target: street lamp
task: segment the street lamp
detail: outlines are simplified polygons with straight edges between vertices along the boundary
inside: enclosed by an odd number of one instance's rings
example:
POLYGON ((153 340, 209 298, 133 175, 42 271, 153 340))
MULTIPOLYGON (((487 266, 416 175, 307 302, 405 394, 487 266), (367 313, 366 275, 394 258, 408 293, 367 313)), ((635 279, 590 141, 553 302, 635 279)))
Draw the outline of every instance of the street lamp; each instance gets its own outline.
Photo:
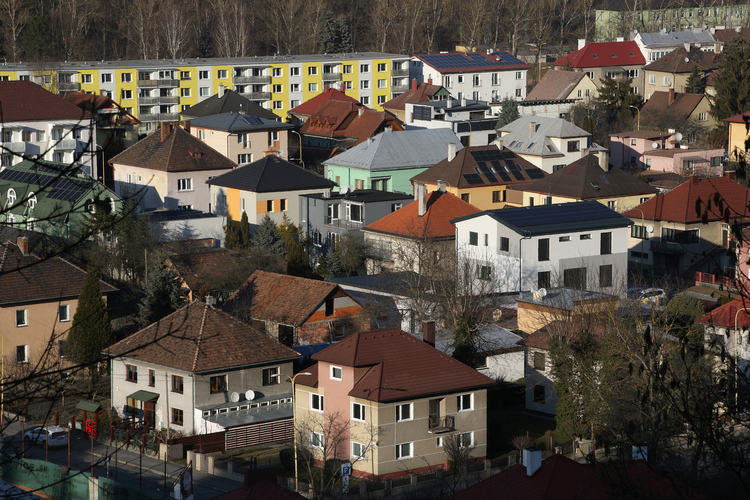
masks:
POLYGON ((632 105, 629 105, 629 108, 632 108, 636 110, 637 112, 637 131, 640 131, 640 109, 632 105))
POLYGON ((292 130, 291 131, 291 132, 298 135, 299 139, 299 159, 302 164, 303 170, 305 167, 302 151, 302 139, 301 135, 298 131, 292 130))
POLYGON ((735 376, 735 411, 739 410, 738 409, 738 383, 739 385, 738 376, 738 335, 738 316, 741 311, 746 311, 750 310, 747 306, 746 307, 740 308, 736 311, 734 325, 735 325, 734 332, 734 338, 735 376))
POLYGON ((295 484, 294 491, 298 493, 298 470, 297 447, 296 413, 296 399, 295 384, 296 378, 300 375, 313 375, 309 372, 300 372, 290 378, 291 377, 286 377, 291 381, 292 385, 292 393, 293 415, 293 422, 294 444, 294 470, 295 484))

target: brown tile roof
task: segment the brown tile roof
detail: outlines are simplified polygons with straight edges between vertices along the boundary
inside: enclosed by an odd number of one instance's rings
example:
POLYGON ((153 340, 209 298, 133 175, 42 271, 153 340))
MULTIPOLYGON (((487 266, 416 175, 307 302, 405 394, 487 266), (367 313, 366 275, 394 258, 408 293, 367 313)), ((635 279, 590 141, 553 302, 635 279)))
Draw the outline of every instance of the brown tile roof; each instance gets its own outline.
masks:
MULTIPOLYGON (((494 154, 500 153, 498 147, 493 145, 462 148, 450 162, 447 158, 443 160, 421 173, 411 178, 412 183, 426 183, 435 184, 439 180, 445 181, 448 186, 461 188, 480 187, 492 185, 506 185, 531 182, 531 180, 546 176, 546 173, 528 161, 518 156, 507 148, 503 148, 504 157, 497 158, 500 162, 499 166, 493 167, 499 172, 505 173, 504 161, 510 161, 521 166, 521 180, 514 175, 506 173, 507 181, 500 175, 493 175, 494 181, 482 173, 477 161, 472 153, 488 152, 494 154), (477 183, 476 177, 471 177, 473 183, 469 183, 466 179, 466 175, 478 175, 482 183, 477 183)), ((485 168, 486 162, 482 161, 481 165, 485 168)))
POLYGON ((635 41, 623 41, 621 42, 612 42, 590 43, 586 44, 583 48, 576 50, 554 62, 553 65, 563 67, 568 60, 573 68, 591 68, 600 67, 645 65, 646 61, 640 49, 635 41))
POLYGON ((404 110, 406 103, 412 103, 429 102, 431 99, 442 87, 438 85, 434 85, 427 83, 423 83, 415 90, 409 90, 395 97, 381 106, 385 109, 404 110))
POLYGON ((422 217, 418 217, 419 203, 415 201, 365 227, 363 230, 396 235, 415 239, 438 238, 455 239, 455 226, 450 222, 452 219, 480 212, 476 207, 447 192, 434 191, 427 196, 425 213, 422 217))
POLYGON ((703 178, 694 175, 688 180, 665 194, 658 195, 639 205, 638 210, 634 209, 624 212, 623 215, 632 219, 640 219, 642 210, 644 219, 656 221, 666 221, 688 223, 709 222, 727 220, 732 221, 738 219, 743 220, 750 217, 750 190, 727 177, 703 178))
POLYGON ((687 180, 687 178, 677 173, 671 172, 654 171, 649 169, 640 173, 640 174, 651 186, 658 186, 667 189, 671 189, 681 184, 687 180))
POLYGON ((199 252, 175 255, 170 257, 168 261, 173 266, 190 290, 197 293, 205 283, 207 276, 216 275, 223 271, 231 268, 235 261, 233 256, 227 249, 223 249, 207 252, 199 252))
POLYGON ((325 137, 344 137, 343 132, 356 115, 359 108, 358 103, 330 100, 321 104, 309 117, 300 129, 300 133, 310 135, 325 137))
POLYGON ((228 300, 222 308, 228 311, 250 306, 250 317, 296 326, 302 325, 325 300, 329 296, 342 290, 337 284, 328 282, 262 271, 258 270, 254 272, 228 300))
POLYGON ((750 121, 750 112, 745 112, 725 119, 723 121, 731 123, 738 123, 747 125, 750 121))
POLYGON ((309 116, 313 114, 326 102, 332 100, 353 103, 362 106, 357 100, 336 89, 330 88, 312 98, 291 109, 288 113, 309 116))
POLYGON ((641 109, 641 113, 645 120, 658 117, 662 120, 667 119, 672 123, 679 124, 687 120, 702 100, 707 98, 704 94, 692 94, 675 92, 673 102, 669 105, 669 92, 659 91, 653 93, 650 99, 645 103, 641 109))
MULTIPOLYGON (((123 124, 133 125, 142 123, 130 113, 126 112, 116 101, 105 95, 88 94, 83 92, 72 92, 65 95, 64 99, 80 108, 93 114, 97 114, 101 110, 118 110, 120 116, 123 124)), ((109 113, 105 116, 111 116, 109 113)))
POLYGON ((59 120, 63 119, 74 120, 88 119, 92 117, 90 113, 86 112, 77 106, 35 84, 29 81, 19 80, 21 81, 6 81, 0 82, 0 102, 2 102, 2 123, 17 121, 36 120, 59 120))
MULTIPOLYGON (((86 272, 82 269, 59 257, 55 257, 48 259, 42 259, 32 254, 24 255, 15 243, 7 241, 0 246, 0 304, 8 304, 38 301, 56 301, 63 298, 78 297, 85 281, 86 272)), ((113 292, 117 289, 100 280, 100 288, 103 293, 113 292)))
POLYGON ((712 52, 706 52, 694 47, 687 52, 683 46, 667 54, 647 65, 643 68, 646 70, 670 73, 690 73, 696 65, 700 71, 707 72, 718 68, 721 56, 712 52))
POLYGON ((159 321, 118 342, 109 348, 110 355, 142 361, 194 373, 254 365, 298 358, 298 353, 224 312, 198 301, 194 301, 159 321))
POLYGON ((657 189, 637 177, 628 174, 617 168, 613 168, 606 172, 600 167, 598 158, 594 154, 589 154, 558 171, 525 187, 524 191, 533 192, 578 199, 593 199, 658 193, 657 189))
POLYGON ((355 145, 360 143, 384 131, 387 126, 391 127, 392 131, 403 131, 404 127, 391 115, 385 112, 380 112, 372 110, 366 110, 361 114, 357 115, 343 132, 343 136, 356 139, 355 145))
POLYGON ((714 38, 718 41, 726 44, 734 38, 739 36, 750 42, 750 28, 746 27, 741 28, 739 34, 736 29, 716 29, 714 33, 714 38))
POLYGON ((161 140, 161 130, 156 131, 108 161, 112 164, 119 164, 170 172, 180 172, 218 170, 228 170, 237 167, 237 164, 186 131, 182 127, 169 124, 162 124, 171 127, 171 131, 164 141, 161 140))
POLYGON ((583 72, 558 70, 551 70, 546 72, 543 77, 527 96, 525 101, 536 101, 559 100, 568 99, 573 90, 583 79, 587 75, 583 72))
MULTIPOLYGON (((368 368, 354 385, 348 395, 373 401, 384 402, 418 398, 436 394, 452 393, 492 386, 494 381, 413 336, 398 329, 386 329, 354 334, 314 355, 312 359, 351 367, 368 368)), ((302 376, 298 379, 301 384, 309 385, 315 377, 302 376)))
POLYGON ((611 133, 611 137, 626 138, 634 138, 655 139, 659 139, 673 135, 666 132, 657 131, 649 130, 641 130, 639 131, 627 131, 615 133, 611 133))

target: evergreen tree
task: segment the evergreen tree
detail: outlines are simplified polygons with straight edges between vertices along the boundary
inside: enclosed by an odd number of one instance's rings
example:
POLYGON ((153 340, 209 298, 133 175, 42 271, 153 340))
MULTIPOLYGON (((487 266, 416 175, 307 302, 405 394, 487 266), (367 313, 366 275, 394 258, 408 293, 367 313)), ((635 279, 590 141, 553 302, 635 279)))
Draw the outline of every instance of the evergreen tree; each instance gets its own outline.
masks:
POLYGON ((284 242, 282 239, 281 234, 278 228, 268 215, 265 215, 256 231, 254 239, 254 246, 257 248, 262 248, 275 255, 284 255, 284 242))
POLYGON ((722 52, 723 59, 719 70, 714 74, 715 94, 711 104, 711 113, 718 121, 748 111, 750 107, 750 45, 743 37, 735 37, 725 46, 722 52))
POLYGON ((697 65, 695 65, 692 70, 688 78, 686 88, 686 92, 696 94, 703 94, 705 91, 705 83, 703 77, 703 73, 699 69, 697 65))
POLYGON ((213 57, 213 40, 211 22, 209 18, 204 18, 200 24, 199 30, 196 42, 196 50, 198 57, 205 58, 213 57))
POLYGON ((339 37, 339 43, 337 52, 350 53, 354 51, 354 47, 350 29, 349 24, 346 20, 342 17, 339 23, 338 29, 339 37))
POLYGON ((309 262, 309 257, 303 245, 298 242, 294 242, 288 245, 287 256, 287 274, 307 278, 311 278, 313 275, 309 262))
POLYGON ((227 218, 227 223, 225 227, 225 241, 224 245, 227 249, 234 250, 239 250, 240 242, 240 237, 238 229, 230 217, 227 218))
POLYGON ((65 349, 65 354, 77 364, 94 364, 102 358, 102 352, 116 341, 110 323, 106 306, 101 293, 98 269, 91 267, 87 272, 84 284, 78 299, 78 304, 68 336, 68 340, 65 349))
POLYGON ((605 77, 602 82, 597 100, 606 110, 609 121, 614 122, 622 115, 633 116, 636 112, 631 109, 631 105, 639 109, 641 102, 641 97, 631 92, 632 79, 615 80, 609 77, 605 77))
POLYGON ((138 322, 141 327, 145 327, 161 319, 182 307, 185 300, 177 273, 163 261, 153 267, 143 287, 144 295, 138 307, 138 322))
POLYGON ((250 229, 249 220, 246 212, 243 211, 241 218, 239 232, 239 243, 240 249, 244 251, 249 249, 252 243, 251 238, 251 233, 250 229))
POLYGON ((342 271, 341 263, 337 252, 333 249, 330 246, 326 254, 325 263, 325 267, 328 273, 335 275, 341 273, 342 271))
POLYGON ((318 40, 319 52, 324 53, 333 53, 337 52, 339 35, 337 26, 333 20, 329 11, 325 10, 321 15, 319 20, 317 38, 318 40))
POLYGON ((517 101, 510 97, 506 96, 502 101, 501 108, 496 126, 497 130, 498 129, 520 118, 517 101))
POLYGON ((476 368, 476 361, 478 333, 478 328, 472 317, 469 314, 461 313, 456 320, 456 327, 453 339, 453 352, 452 357, 473 368, 476 368))

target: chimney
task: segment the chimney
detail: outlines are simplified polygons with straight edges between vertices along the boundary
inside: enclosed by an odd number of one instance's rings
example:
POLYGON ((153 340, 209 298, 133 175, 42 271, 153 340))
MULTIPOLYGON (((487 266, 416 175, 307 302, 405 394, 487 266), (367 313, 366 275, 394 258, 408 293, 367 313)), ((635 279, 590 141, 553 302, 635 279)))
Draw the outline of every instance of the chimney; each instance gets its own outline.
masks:
POLYGON ((221 98, 225 95, 226 87, 223 85, 219 85, 218 88, 218 97, 221 98))
POLYGON ((700 176, 698 175, 691 175, 690 178, 690 184, 693 185, 697 185, 700 181, 700 176))
POLYGON ((215 306, 216 301, 215 299, 212 295, 208 294, 205 297, 205 301, 208 306, 215 306))
POLYGON ((616 40, 616 42, 624 42, 624 37, 617 37, 616 40))
POLYGON ((191 121, 189 120, 185 120, 183 123, 183 127, 186 132, 190 133, 191 127, 191 121))
POLYGON ((673 89, 669 89, 669 95, 668 102, 668 106, 672 106, 670 105, 674 102, 675 96, 675 90, 673 89))
POLYGON ((416 92, 418 87, 416 79, 412 79, 411 84, 411 90, 412 92, 416 92))
POLYGON ((422 321, 423 340, 424 342, 434 347, 435 345, 435 321, 422 321))
POLYGON ((26 237, 18 237, 17 240, 17 245, 22 253, 24 255, 28 255, 29 251, 29 245, 28 238, 26 237))
POLYGON ((418 208, 418 216, 423 217, 426 212, 426 197, 427 197, 425 184, 417 184, 418 208))
POLYGON ((530 122, 529 125, 529 137, 531 137, 535 134, 536 130, 536 125, 538 125, 534 122, 530 122))
POLYGON ((729 179, 727 180, 735 181, 736 177, 735 171, 729 171, 725 173, 725 178, 729 179))
POLYGON ((365 110, 364 106, 362 106, 358 108, 358 116, 362 116, 365 110))
POLYGON ((429 78, 428 79, 427 83, 431 85, 433 84, 433 81, 431 77, 429 78))
POLYGON ((579 50, 583 48, 586 44, 586 40, 585 38, 583 39, 578 39, 578 44, 577 49, 579 50))
POLYGON ((542 465, 542 451, 525 448, 523 451, 523 463, 526 468, 527 476, 532 476, 542 465))
POLYGON ((438 180, 437 183, 437 187, 439 192, 444 193, 446 192, 446 182, 442 180, 438 180))
POLYGON ((455 158, 456 154, 456 143, 449 143, 448 146, 448 162, 450 162, 455 158))
POLYGON ((453 99, 449 98, 446 102, 446 108, 451 109, 453 105, 453 99))
POLYGON ((467 105, 467 100, 466 98, 462 98, 461 101, 461 107, 466 107, 467 105))
POLYGON ((171 130, 171 124, 167 122, 162 122, 161 125, 161 137, 160 142, 164 142, 170 134, 171 130))
POLYGON ((691 47, 691 46, 690 42, 685 42, 683 45, 685 50, 689 54, 691 47))
POLYGON ((390 125, 388 125, 384 127, 384 133, 388 133, 392 132, 392 126, 390 125))

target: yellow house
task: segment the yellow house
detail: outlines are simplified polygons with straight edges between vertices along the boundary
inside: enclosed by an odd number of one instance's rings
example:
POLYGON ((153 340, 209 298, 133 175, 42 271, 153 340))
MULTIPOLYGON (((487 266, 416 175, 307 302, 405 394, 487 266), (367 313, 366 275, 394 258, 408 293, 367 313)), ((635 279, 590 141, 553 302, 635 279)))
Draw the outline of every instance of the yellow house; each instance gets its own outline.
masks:
MULTIPOLYGON (((719 124, 710 113, 710 103, 705 94, 678 93, 671 89, 667 92, 654 92, 650 99, 640 108, 641 123, 649 123, 660 128, 671 128, 679 131, 681 127, 687 127, 683 130, 687 135, 695 125, 706 132, 719 124)), ((689 137, 685 138, 689 141, 693 139, 689 137)))
POLYGON ((564 203, 587 200, 596 200, 616 211, 623 212, 646 201, 657 194, 658 190, 644 181, 615 168, 604 170, 599 164, 598 158, 593 154, 589 155, 546 177, 519 189, 523 199, 523 206, 564 203))
POLYGON ((496 145, 492 145, 462 148, 457 154, 455 144, 449 144, 448 157, 410 180, 414 184, 424 184, 429 192, 441 189, 454 195, 482 210, 488 210, 521 205, 521 199, 517 191, 512 190, 513 185, 527 184, 544 178, 547 174, 541 169, 507 149, 500 150, 496 145))
POLYGON ((707 52, 694 47, 688 51, 681 47, 652 62, 644 67, 645 77, 645 87, 644 96, 649 100, 655 92, 673 90, 677 92, 687 92, 687 82, 694 67, 698 68, 702 76, 718 68, 719 56, 713 52, 707 52))
POLYGON ((723 120, 729 124, 728 154, 731 161, 738 161, 746 157, 747 150, 746 146, 746 142, 750 137, 750 112, 746 112, 723 120))

